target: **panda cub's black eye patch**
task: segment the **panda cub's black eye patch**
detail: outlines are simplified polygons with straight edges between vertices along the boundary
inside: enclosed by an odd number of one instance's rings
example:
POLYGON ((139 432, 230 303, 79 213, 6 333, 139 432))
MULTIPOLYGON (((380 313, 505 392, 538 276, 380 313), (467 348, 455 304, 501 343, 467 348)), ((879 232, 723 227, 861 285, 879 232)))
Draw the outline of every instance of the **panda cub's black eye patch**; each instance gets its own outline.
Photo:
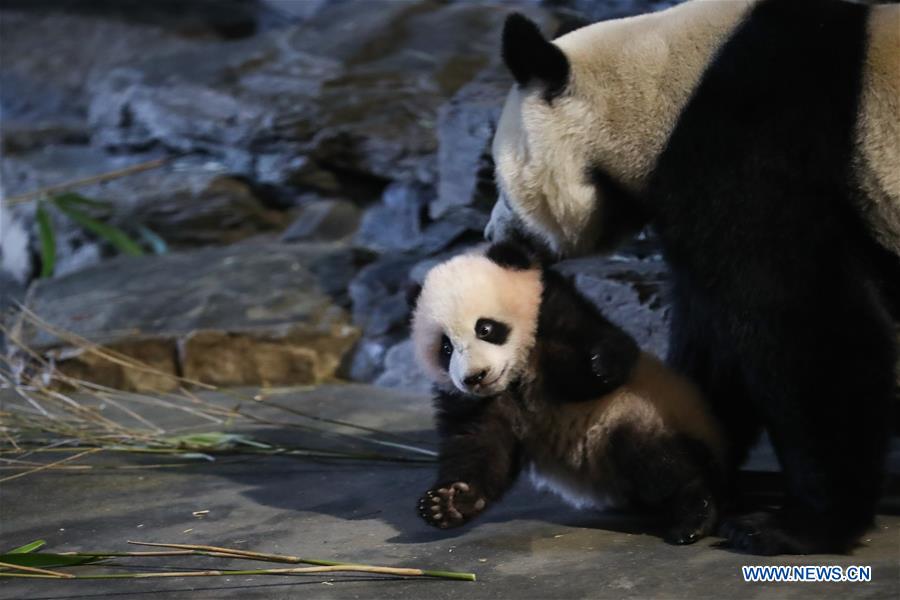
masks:
POLYGON ((510 330, 509 326, 501 322, 485 318, 480 318, 476 323, 475 328, 475 332, 478 339, 497 345, 501 345, 505 343, 508 337, 510 330))
POLYGON ((448 370, 454 348, 452 343, 447 335, 442 335, 438 358, 440 364, 444 370, 448 370))

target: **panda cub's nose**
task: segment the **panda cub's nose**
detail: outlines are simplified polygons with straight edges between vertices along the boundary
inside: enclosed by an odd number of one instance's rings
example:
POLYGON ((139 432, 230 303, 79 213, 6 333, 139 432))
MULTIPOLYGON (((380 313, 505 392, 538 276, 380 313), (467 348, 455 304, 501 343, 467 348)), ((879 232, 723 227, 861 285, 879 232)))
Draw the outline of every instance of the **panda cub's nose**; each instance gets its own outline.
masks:
POLYGON ((469 386, 473 386, 478 384, 483 381, 487 374, 487 370, 481 370, 481 371, 468 375, 464 380, 465 385, 469 386))

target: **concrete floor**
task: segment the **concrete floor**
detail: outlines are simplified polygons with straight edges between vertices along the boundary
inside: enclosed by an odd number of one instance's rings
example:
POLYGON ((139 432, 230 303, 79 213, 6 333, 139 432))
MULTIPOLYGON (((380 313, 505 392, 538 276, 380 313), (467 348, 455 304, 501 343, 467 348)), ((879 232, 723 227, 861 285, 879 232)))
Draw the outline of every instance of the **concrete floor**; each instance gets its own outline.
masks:
MULTIPOLYGON (((670 547, 655 537, 653 523, 636 515, 577 512, 562 505, 556 498, 534 492, 523 480, 504 502, 468 528, 449 533, 430 529, 414 512, 415 501, 432 481, 432 466, 338 464, 283 458, 264 458, 229 464, 207 463, 190 468, 141 471, 43 472, 0 485, 0 547, 5 549, 39 538, 47 539, 49 551, 82 550, 129 550, 126 539, 219 545, 342 561, 476 572, 477 583, 403 579, 376 580, 360 575, 157 579, 129 581, 68 581, 4 580, 0 585, 0 598, 58 599, 83 598, 330 598, 556 598, 897 598, 900 594, 900 515, 897 497, 887 497, 876 527, 852 556, 753 558, 716 547, 713 538, 688 547, 670 547), (743 582, 739 567, 746 565, 872 565, 872 583, 757 584, 743 582), (197 510, 209 510, 206 518, 192 516, 197 510)), ((428 398, 363 386, 349 385, 283 393, 278 400, 321 414, 407 434, 412 438, 432 441, 428 398)), ((169 566, 254 568, 261 563, 230 563, 198 556, 192 559, 140 560, 140 571, 169 566)), ((255 437, 298 444, 310 438, 289 428, 251 429, 255 437)), ((763 452, 754 461, 755 468, 771 468, 771 459, 763 452)), ((135 463, 136 458, 119 456, 109 461, 135 463)))

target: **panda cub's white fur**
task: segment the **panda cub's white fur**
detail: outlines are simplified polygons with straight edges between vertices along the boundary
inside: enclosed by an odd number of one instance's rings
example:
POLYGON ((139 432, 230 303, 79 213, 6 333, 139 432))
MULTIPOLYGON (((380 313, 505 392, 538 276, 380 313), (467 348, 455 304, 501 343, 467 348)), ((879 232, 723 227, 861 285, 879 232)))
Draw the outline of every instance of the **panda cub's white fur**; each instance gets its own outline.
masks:
POLYGON ((541 290, 540 272, 535 270, 516 271, 502 268, 481 255, 463 255, 433 268, 427 275, 413 319, 413 340, 417 359, 432 380, 441 384, 451 384, 465 390, 463 380, 467 372, 488 369, 487 381, 497 383, 485 392, 504 389, 511 378, 523 370, 536 333, 541 290), (473 327, 478 318, 486 315, 501 315, 514 325, 509 340, 503 346, 480 342, 475 338, 473 327), (456 349, 447 370, 437 363, 442 335, 447 335, 456 349))

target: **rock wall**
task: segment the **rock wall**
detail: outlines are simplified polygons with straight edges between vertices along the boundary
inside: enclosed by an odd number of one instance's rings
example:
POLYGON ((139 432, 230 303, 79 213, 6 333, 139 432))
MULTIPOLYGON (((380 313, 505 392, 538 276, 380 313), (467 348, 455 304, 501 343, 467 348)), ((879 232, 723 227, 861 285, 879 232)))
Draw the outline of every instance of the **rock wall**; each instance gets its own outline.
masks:
MULTIPOLYGON (((145 226, 165 239, 169 255, 122 258, 108 242, 51 210, 59 258, 55 278, 38 281, 40 261, 34 202, 10 204, 1 212, 3 273, 0 306, 27 287, 26 304, 54 326, 152 364, 156 371, 227 385, 303 383, 336 376, 410 389, 426 385, 411 361, 406 288, 436 262, 479 242, 495 193, 489 148, 503 99, 512 82, 500 65, 499 37, 504 17, 512 10, 524 11, 550 32, 638 9, 656 9, 671 2, 634 3, 520 0, 489 2, 390 0, 293 2, 238 0, 173 3, 25 0, 0 6, 0 121, 4 158, 0 166, 5 198, 158 158, 169 159, 161 168, 78 188, 79 193, 108 203, 92 216, 127 230, 145 226)), ((665 307, 660 295, 666 270, 646 239, 615 257, 571 262, 560 266, 649 349, 665 351, 665 307)), ((67 341, 20 320, 18 330, 28 344, 50 355, 72 374, 131 389, 171 385, 172 377, 113 366, 67 341)))

